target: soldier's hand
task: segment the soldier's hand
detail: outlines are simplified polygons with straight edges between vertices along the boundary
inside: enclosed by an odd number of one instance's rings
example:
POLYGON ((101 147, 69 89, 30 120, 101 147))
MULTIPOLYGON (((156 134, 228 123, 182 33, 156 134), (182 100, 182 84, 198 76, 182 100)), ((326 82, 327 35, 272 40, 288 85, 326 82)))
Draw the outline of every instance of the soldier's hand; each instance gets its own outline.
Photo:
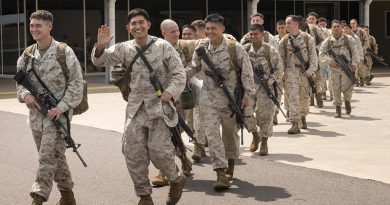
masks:
POLYGON ((103 48, 108 44, 109 44, 113 37, 113 34, 110 34, 110 31, 108 26, 106 25, 102 25, 98 30, 97 43, 98 47, 103 47, 103 48))
POLYGON ((241 109, 242 109, 248 106, 249 104, 249 97, 246 95, 244 95, 242 101, 241 105, 241 109))
POLYGON ((302 74, 307 78, 308 78, 312 76, 313 72, 308 70, 307 70, 302 74))
POLYGON ((338 64, 333 60, 331 60, 329 64, 330 67, 334 69, 339 69, 340 68, 338 64))
POLYGON ((56 107, 48 111, 48 117, 52 120, 55 118, 57 121, 59 118, 63 113, 64 112, 60 109, 56 107))
POLYGON ((27 107, 31 109, 36 108, 40 109, 39 110, 41 109, 38 103, 36 102, 35 97, 30 94, 26 95, 24 100, 26 104, 27 107))
POLYGON ((172 95, 168 92, 164 91, 161 96, 162 97, 160 97, 162 101, 167 102, 171 101, 172 97, 172 95))

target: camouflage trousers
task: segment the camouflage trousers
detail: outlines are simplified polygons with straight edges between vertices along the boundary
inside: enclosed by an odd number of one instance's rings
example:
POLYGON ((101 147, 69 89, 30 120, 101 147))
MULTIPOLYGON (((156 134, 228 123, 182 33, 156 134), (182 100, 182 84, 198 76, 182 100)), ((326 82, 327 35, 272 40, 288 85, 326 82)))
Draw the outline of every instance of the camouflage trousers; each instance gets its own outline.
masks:
POLYGON ((47 128, 44 128, 42 132, 40 131, 32 130, 32 134, 39 154, 39 159, 38 157, 39 164, 36 176, 36 180, 31 189, 30 195, 36 194, 42 196, 46 202, 47 201, 51 192, 53 184, 53 179, 57 184, 58 190, 72 190, 74 185, 65 156, 66 146, 66 142, 62 139, 62 135, 53 125, 47 128))
POLYGON ((331 78, 330 79, 332 86, 333 100, 333 104, 336 106, 341 106, 343 101, 342 102, 341 94, 343 94, 344 100, 345 101, 349 101, 351 100, 354 86, 351 81, 344 72, 336 71, 333 70, 331 74, 331 78))
POLYGON ((179 175, 176 169, 175 158, 175 150, 171 140, 170 132, 163 119, 164 118, 149 119, 145 109, 144 104, 143 103, 133 118, 126 117, 124 134, 122 140, 122 150, 128 170, 133 182, 136 196, 152 194, 152 186, 150 183, 148 175, 150 170, 148 168, 151 161, 155 167, 163 173, 170 182, 177 180, 179 175))
POLYGON ((367 66, 365 62, 364 61, 360 61, 362 62, 358 63, 356 72, 355 73, 356 78, 359 80, 359 78, 363 78, 367 76, 369 76, 369 71, 367 66))
POLYGON ((288 91, 287 87, 286 80, 284 80, 282 81, 283 85, 284 93, 283 98, 284 96, 284 106, 285 110, 287 110, 288 112, 289 108, 288 95, 288 91))
POLYGON ((311 88, 309 84, 308 79, 305 77, 300 73, 298 74, 294 74, 288 75, 288 77, 286 80, 286 86, 288 95, 288 99, 290 115, 290 122, 295 122, 299 123, 301 119, 301 116, 307 116, 309 113, 310 98, 311 92, 311 88))
POLYGON ((200 105, 199 110, 199 119, 203 128, 205 134, 208 140, 209 152, 213 169, 224 168, 228 168, 227 159, 237 159, 239 156, 240 139, 238 133, 238 128, 234 117, 230 117, 231 111, 227 108, 218 108, 200 105), (222 134, 221 136, 220 128, 222 125, 222 134))
POLYGON ((318 70, 313 73, 315 73, 315 77, 314 80, 316 85, 317 91, 317 93, 322 94, 324 91, 323 85, 324 73, 323 75, 324 70, 320 67, 318 67, 318 70))
POLYGON ((366 77, 369 77, 371 74, 372 67, 373 63, 373 60, 371 56, 370 55, 366 55, 365 58, 367 65, 368 71, 366 77))
POLYGON ((204 131, 201 121, 200 114, 200 108, 199 106, 195 106, 193 114, 194 130, 194 135, 198 143, 202 145, 205 145, 206 141, 206 137, 204 131))
POLYGON ((260 128, 260 137, 264 137, 267 138, 272 136, 273 130, 273 124, 272 122, 276 107, 272 101, 267 95, 266 92, 263 87, 260 87, 257 92, 255 96, 250 98, 249 102, 249 106, 245 109, 246 116, 247 115, 254 112, 249 111, 251 110, 255 107, 257 107, 256 113, 256 117, 255 118, 252 114, 249 118, 246 119, 246 123, 250 132, 258 131, 257 126, 260 128))

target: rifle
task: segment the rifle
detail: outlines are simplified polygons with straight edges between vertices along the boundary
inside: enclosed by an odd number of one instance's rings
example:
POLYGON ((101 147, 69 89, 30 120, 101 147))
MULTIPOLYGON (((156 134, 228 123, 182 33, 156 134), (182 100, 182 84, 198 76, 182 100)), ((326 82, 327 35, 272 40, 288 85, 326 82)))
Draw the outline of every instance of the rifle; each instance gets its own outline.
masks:
MULTIPOLYGON (((211 77, 214 81, 215 85, 220 88, 221 88, 225 96, 228 100, 228 107, 232 113, 230 117, 236 116, 236 121, 241 130, 241 139, 243 139, 243 129, 244 127, 248 130, 247 126, 244 120, 245 116, 243 111, 236 101, 234 99, 224 82, 226 79, 221 72, 221 69, 215 67, 215 66, 208 55, 207 56, 206 49, 202 46, 198 48, 195 51, 200 58, 206 63, 210 70, 208 70, 204 71, 207 76, 211 77)), ((241 141, 241 144, 243 144, 243 141, 241 141)))
MULTIPOLYGON (((47 117, 48 111, 56 107, 59 102, 51 92, 46 89, 42 89, 40 92, 28 76, 28 72, 24 69, 20 69, 16 75, 14 76, 14 80, 20 85, 27 89, 34 98, 39 105, 41 109, 39 111, 43 116, 47 117)), ((72 148, 72 151, 75 152, 78 157, 84 166, 87 167, 87 165, 77 150, 82 144, 76 144, 72 138, 69 131, 63 124, 60 120, 53 119, 52 121, 57 130, 61 131, 64 136, 63 140, 64 139, 67 144, 67 148, 72 148)))
POLYGON ((336 54, 331 47, 327 52, 335 61, 341 68, 341 69, 347 76, 351 81, 352 82, 350 86, 345 90, 347 90, 352 86, 355 84, 358 84, 358 80, 356 79, 355 74, 349 67, 349 63, 347 59, 344 55, 336 55, 336 54))
POLYGON ((384 57, 381 57, 375 54, 371 48, 367 48, 367 53, 380 63, 386 66, 389 66, 385 61, 383 58, 384 57))
MULTIPOLYGON (((302 74, 303 73, 307 70, 308 70, 309 66, 310 66, 309 62, 305 62, 303 56, 299 47, 294 44, 292 36, 289 35, 288 38, 292 47, 294 55, 297 57, 300 62, 301 70, 302 74)), ((314 81, 312 76, 308 77, 310 78, 307 78, 309 82, 311 89, 312 87, 312 92, 315 94, 317 94, 317 90, 316 86, 315 81, 314 81)))
MULTIPOLYGON (((187 134, 187 135, 197 143, 196 138, 194 138, 192 130, 190 129, 182 117, 178 114, 178 123, 179 124, 174 127, 168 127, 171 133, 171 140, 173 144, 180 152, 177 156, 181 159, 182 163, 186 163, 190 168, 192 166, 186 155, 186 148, 183 141, 182 140, 180 132, 180 126, 187 134)), ((145 57, 142 52, 137 46, 136 49, 141 58, 148 69, 150 71, 149 80, 156 92, 157 97, 160 98, 162 93, 164 90, 161 83, 158 78, 155 71, 145 57)))
POLYGON ((262 86, 265 90, 267 94, 267 95, 277 107, 281 112, 286 119, 286 116, 282 109, 280 105, 281 105, 276 96, 271 90, 268 85, 267 80, 264 79, 264 74, 265 74, 263 66, 261 64, 257 64, 257 67, 256 64, 253 60, 251 60, 251 64, 253 69, 254 74, 258 76, 258 83, 262 85, 262 86))

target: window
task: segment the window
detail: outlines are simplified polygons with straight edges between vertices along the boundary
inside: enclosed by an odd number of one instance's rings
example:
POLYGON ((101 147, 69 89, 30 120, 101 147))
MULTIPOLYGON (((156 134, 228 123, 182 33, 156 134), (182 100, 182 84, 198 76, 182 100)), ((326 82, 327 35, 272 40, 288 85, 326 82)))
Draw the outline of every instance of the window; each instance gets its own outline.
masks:
POLYGON ((389 27, 390 19, 390 11, 385 11, 385 36, 386 38, 390 38, 390 25, 389 27))

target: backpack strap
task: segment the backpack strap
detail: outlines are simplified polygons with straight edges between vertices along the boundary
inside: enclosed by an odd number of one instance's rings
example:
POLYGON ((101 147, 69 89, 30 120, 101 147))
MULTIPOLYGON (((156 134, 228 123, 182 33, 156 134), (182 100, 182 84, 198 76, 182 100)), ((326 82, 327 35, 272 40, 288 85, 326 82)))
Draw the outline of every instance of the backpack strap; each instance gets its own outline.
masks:
POLYGON ((30 59, 30 56, 32 53, 33 48, 35 44, 29 46, 25 49, 24 53, 23 58, 25 65, 26 68, 28 64, 30 59))
POLYGON ((265 46, 265 52, 264 50, 265 55, 264 57, 266 58, 267 62, 268 65, 271 70, 273 70, 273 66, 272 66, 270 54, 271 46, 270 44, 264 44, 265 46))
POLYGON ((61 67, 61 68, 67 82, 69 79, 69 69, 66 64, 66 48, 68 45, 66 43, 60 42, 57 45, 57 60, 59 63, 61 67))
POLYGON ((227 41, 228 49, 230 64, 231 68, 237 69, 239 68, 237 60, 236 43, 236 41, 229 39, 227 41))
POLYGON ((264 42, 269 43, 269 37, 270 33, 267 31, 265 31, 264 34, 264 41, 263 39, 264 42))

